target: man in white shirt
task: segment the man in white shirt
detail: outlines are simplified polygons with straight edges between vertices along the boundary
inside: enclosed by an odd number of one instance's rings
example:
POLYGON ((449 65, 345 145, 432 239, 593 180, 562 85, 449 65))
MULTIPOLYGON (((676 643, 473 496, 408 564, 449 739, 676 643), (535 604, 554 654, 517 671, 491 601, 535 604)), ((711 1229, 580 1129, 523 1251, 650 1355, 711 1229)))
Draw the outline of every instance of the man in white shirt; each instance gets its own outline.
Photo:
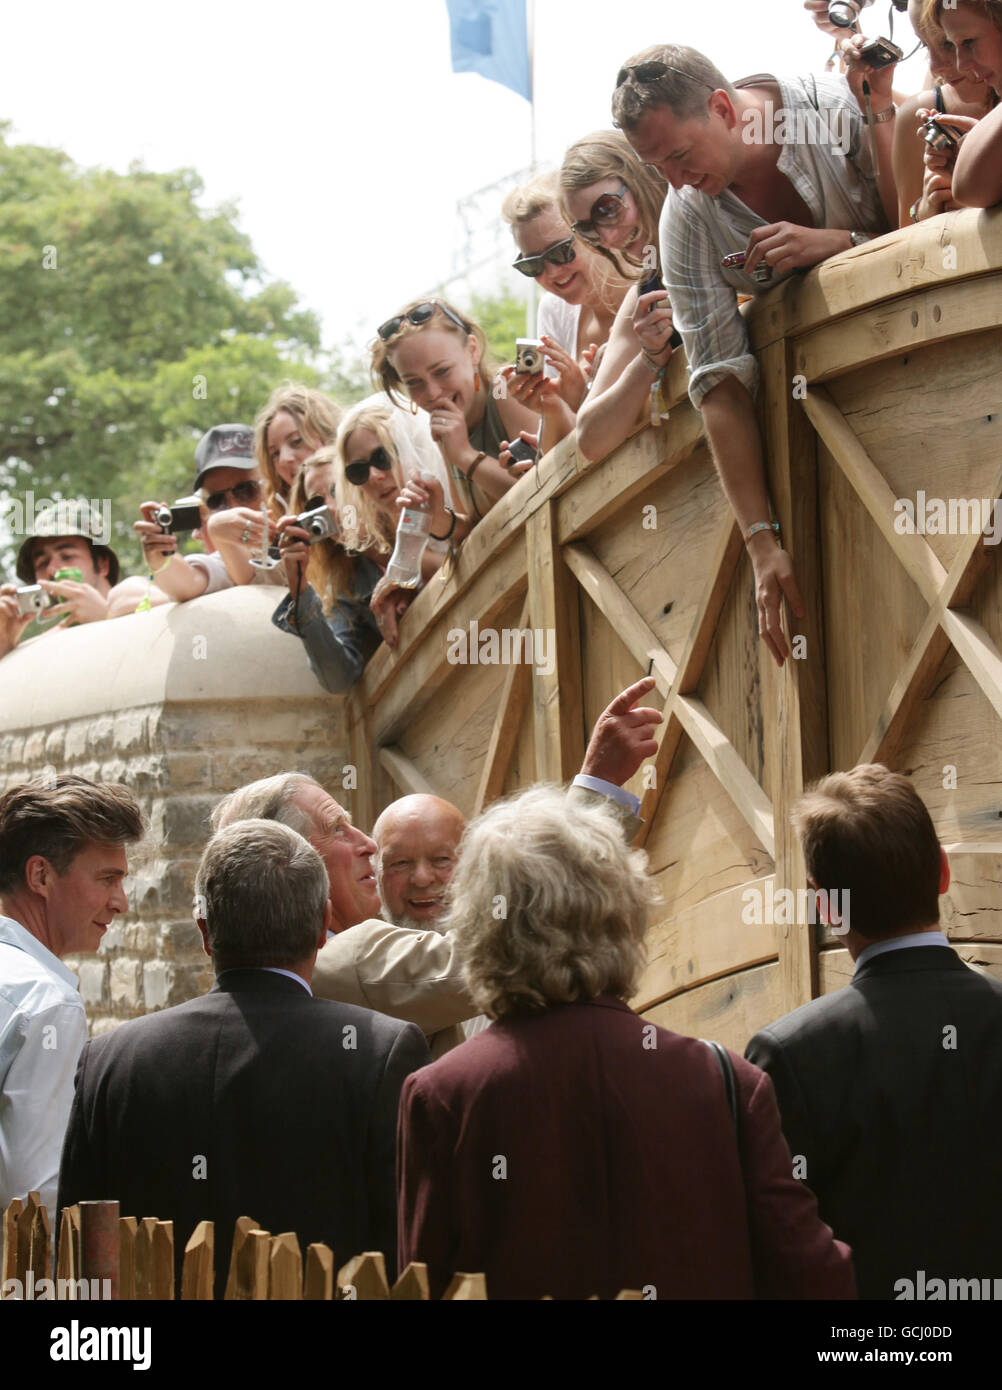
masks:
POLYGON ((660 257, 663 280, 688 361, 690 399, 700 412, 725 493, 742 531, 754 569, 760 633, 779 665, 790 653, 780 620, 783 595, 799 618, 805 614, 790 559, 771 519, 762 446, 753 398, 759 372, 737 304, 737 292, 752 296, 790 275, 881 234, 897 216, 891 161, 895 110, 891 90, 893 65, 874 72, 847 51, 850 79, 834 76, 781 79, 764 73, 733 84, 704 56, 691 48, 662 44, 630 58, 620 71, 612 105, 613 118, 637 154, 670 184, 660 223, 660 257), (857 97, 865 82, 869 89, 865 114, 857 97), (873 152, 878 154, 879 178, 874 174, 873 152))
POLYGON ((95 951, 112 917, 128 909, 121 882, 128 871, 125 846, 140 839, 145 832, 140 807, 129 790, 117 784, 98 785, 70 773, 45 782, 37 781, 9 790, 0 799, 0 1207, 37 1189, 55 1230, 57 1184, 61 1150, 73 1096, 75 1070, 88 1030, 75 975, 59 959, 65 955, 95 951))

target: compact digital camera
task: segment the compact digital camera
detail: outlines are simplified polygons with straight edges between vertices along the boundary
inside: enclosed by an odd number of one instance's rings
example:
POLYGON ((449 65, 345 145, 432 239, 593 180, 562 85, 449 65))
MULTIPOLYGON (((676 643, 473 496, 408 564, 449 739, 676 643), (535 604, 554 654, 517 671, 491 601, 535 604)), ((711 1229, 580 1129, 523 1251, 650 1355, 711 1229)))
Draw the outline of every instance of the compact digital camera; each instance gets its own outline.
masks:
POLYGON ((309 537, 309 544, 315 544, 324 539, 337 539, 339 533, 337 524, 331 511, 326 504, 320 504, 295 517, 295 524, 305 530, 309 537))
POLYGON ((925 121, 922 132, 925 143, 933 150, 940 151, 955 149, 959 144, 959 136, 956 131, 940 123, 936 115, 932 115, 925 121))
POLYGON ((828 9, 828 22, 836 27, 850 29, 857 23, 859 15, 862 9, 873 3, 873 0, 829 0, 828 9))
POLYGON ((201 524, 200 507, 187 501, 180 501, 169 507, 159 508, 154 517, 164 533, 190 532, 199 528, 201 524))
POLYGON ((903 56, 903 50, 889 39, 881 37, 867 41, 862 47, 860 53, 862 60, 874 69, 879 69, 900 61, 903 56))
POLYGON ((536 457, 536 451, 531 444, 520 438, 510 443, 509 452, 511 463, 530 461, 534 461, 536 457))
POLYGON ((42 587, 37 585, 19 586, 16 592, 19 613, 23 616, 38 616, 50 605, 48 596, 42 587))
POLYGON ((539 340, 524 338, 516 339, 516 347, 515 370, 516 374, 536 374, 544 370, 543 344, 539 340))

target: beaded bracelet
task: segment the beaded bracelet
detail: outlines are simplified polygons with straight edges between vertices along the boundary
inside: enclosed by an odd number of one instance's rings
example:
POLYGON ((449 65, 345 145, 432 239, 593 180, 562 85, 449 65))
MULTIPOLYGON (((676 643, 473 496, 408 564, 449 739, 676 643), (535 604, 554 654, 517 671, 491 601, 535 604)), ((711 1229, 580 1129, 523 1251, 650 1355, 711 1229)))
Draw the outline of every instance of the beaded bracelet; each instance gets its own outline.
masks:
POLYGON ((744 534, 743 539, 746 544, 755 534, 764 531, 773 531, 776 537, 777 543, 780 543, 780 530, 779 523, 774 521, 770 522, 760 521, 751 525, 744 534))

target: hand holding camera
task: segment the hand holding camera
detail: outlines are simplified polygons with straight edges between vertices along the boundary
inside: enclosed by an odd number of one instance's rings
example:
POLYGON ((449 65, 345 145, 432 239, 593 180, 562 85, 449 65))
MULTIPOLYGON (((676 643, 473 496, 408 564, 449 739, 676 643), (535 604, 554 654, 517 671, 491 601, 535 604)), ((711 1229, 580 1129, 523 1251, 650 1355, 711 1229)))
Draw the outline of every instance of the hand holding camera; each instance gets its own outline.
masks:
POLYGON ((146 562, 151 572, 161 569, 178 550, 178 543, 173 530, 165 530, 161 517, 165 511, 169 517, 171 509, 164 503, 148 501, 141 504, 140 510, 142 519, 134 524, 134 529, 139 536, 143 549, 146 562))
POLYGON ((101 620, 107 618, 108 600, 89 583, 66 580, 41 581, 41 587, 48 596, 57 602, 51 602, 44 612, 45 619, 61 619, 54 625, 58 628, 101 620))
POLYGON ((499 454, 499 461, 503 467, 508 468, 513 476, 520 476, 529 470, 535 463, 538 449, 538 436, 528 431, 522 431, 519 438, 513 442, 503 441, 499 454))
POLYGON ((663 286, 639 294, 632 321, 632 325, 641 347, 650 362, 662 367, 668 363, 676 345, 672 311, 663 286))
POLYGON ((21 587, 8 583, 0 585, 0 657, 4 656, 15 647, 24 631, 37 614, 31 596, 22 597, 25 588, 41 591, 39 586, 25 586, 21 587))
POLYGON ((919 108, 915 113, 919 123, 918 131, 924 141, 923 158, 927 169, 936 172, 952 172, 962 142, 967 133, 978 124, 977 120, 966 116, 941 114, 927 108, 919 108))

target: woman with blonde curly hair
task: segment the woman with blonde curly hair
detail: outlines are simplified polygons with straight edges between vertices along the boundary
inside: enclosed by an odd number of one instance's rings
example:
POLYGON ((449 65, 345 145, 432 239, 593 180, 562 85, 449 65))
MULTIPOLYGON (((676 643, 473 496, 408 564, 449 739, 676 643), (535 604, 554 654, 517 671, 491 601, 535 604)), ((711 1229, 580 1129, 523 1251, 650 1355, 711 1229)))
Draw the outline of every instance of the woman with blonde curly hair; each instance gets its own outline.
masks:
POLYGON ((816 1198, 793 1175, 771 1083, 757 1067, 635 1015, 628 1005, 640 982, 651 887, 642 852, 627 849, 615 810, 570 799, 562 789, 543 786, 495 805, 467 828, 450 886, 451 912, 441 925, 454 937, 472 1000, 496 1022, 403 1083, 398 1131, 399 1262, 426 1261, 433 1299, 440 1296, 455 1271, 483 1271, 490 1298, 613 1298, 622 1289, 653 1290, 654 1298, 851 1298, 855 1291, 850 1252, 818 1218, 816 1198), (736 1095, 732 1116, 721 1071, 732 1078, 736 1095))
POLYGON ((274 391, 255 419, 255 454, 265 486, 265 498, 272 520, 276 521, 288 511, 291 489, 304 462, 322 448, 333 443, 342 414, 341 409, 325 394, 301 383, 286 381, 274 391))
POLYGON ((617 272, 634 282, 621 302, 593 385, 577 416, 577 440, 580 451, 590 460, 601 459, 644 425, 660 420, 659 389, 675 346, 671 308, 659 276, 659 218, 668 185, 638 159, 624 135, 617 131, 598 131, 574 143, 565 154, 559 176, 561 212, 575 234, 607 259, 617 272), (643 294, 640 289, 652 274, 656 282, 643 294))

